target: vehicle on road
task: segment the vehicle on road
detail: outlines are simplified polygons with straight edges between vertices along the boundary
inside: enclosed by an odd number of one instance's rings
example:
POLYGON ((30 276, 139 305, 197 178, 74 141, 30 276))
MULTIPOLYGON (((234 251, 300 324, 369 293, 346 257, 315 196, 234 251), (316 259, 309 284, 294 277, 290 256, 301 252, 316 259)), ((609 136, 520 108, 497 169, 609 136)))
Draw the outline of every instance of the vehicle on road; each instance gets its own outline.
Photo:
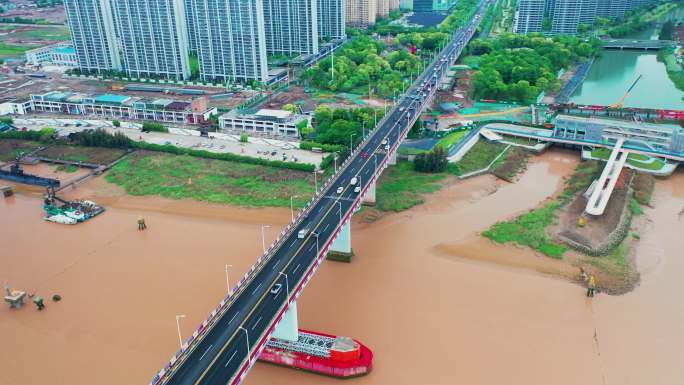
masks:
POLYGON ((354 188, 354 192, 356 193, 360 193, 361 191, 361 186, 359 186, 361 185, 357 186, 354 188))
POLYGON ((351 179, 350 184, 351 186, 355 186, 357 184, 358 180, 358 178, 356 176, 351 179))
POLYGON ((298 233, 298 238, 301 239, 305 238, 306 234, 310 231, 309 230, 308 228, 303 228, 305 229, 301 229, 298 233))
POLYGON ((276 295, 280 292, 282 288, 282 284, 278 283, 276 283, 272 288, 270 291, 271 294, 276 295))
POLYGON ((337 192, 337 194, 342 194, 342 193, 344 189, 343 187, 338 187, 337 192))
POLYGON ((364 150, 365 151, 362 151, 360 155, 362 159, 367 159, 369 156, 368 152, 364 150))

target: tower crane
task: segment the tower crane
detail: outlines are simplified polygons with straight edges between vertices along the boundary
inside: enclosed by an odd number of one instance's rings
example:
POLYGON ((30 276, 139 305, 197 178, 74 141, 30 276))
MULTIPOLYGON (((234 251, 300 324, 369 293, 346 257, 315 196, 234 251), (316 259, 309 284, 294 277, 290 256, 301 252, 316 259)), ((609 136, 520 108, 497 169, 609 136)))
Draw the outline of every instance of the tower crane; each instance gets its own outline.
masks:
POLYGON ((618 101, 618 102, 609 106, 611 108, 620 108, 624 107, 624 103, 626 98, 634 88, 643 76, 643 75, 640 74, 637 78, 618 101))

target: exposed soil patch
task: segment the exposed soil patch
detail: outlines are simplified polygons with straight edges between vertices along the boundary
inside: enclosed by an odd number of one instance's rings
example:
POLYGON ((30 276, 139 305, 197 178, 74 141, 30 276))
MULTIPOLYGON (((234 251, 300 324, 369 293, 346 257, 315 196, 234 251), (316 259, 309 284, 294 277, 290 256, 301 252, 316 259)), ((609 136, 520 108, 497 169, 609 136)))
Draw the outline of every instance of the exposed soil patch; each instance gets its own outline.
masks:
POLYGON ((518 174, 524 170, 527 164, 528 159, 530 155, 530 152, 518 147, 512 147, 506 155, 503 162, 492 170, 493 174, 498 177, 509 182, 513 182, 518 174))
POLYGON ((6 162, 13 160, 18 156, 32 151, 41 146, 41 144, 37 142, 28 141, 24 140, 10 139, 2 139, 0 142, 0 161, 6 162))

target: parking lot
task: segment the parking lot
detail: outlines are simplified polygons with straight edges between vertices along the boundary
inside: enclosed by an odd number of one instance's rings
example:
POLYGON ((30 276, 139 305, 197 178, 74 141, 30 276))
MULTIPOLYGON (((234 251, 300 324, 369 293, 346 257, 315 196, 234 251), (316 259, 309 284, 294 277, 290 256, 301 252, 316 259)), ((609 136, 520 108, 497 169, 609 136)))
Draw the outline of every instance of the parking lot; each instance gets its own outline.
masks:
POLYGON ((325 154, 312 152, 299 149, 299 141, 287 141, 255 137, 250 137, 248 143, 240 143, 239 135, 218 133, 209 133, 210 137, 201 137, 199 131, 185 128, 169 127, 169 133, 152 132, 144 133, 140 131, 141 124, 125 122, 121 122, 121 127, 117 128, 113 127, 110 121, 82 119, 40 118, 14 118, 14 125, 18 128, 25 128, 31 130, 38 130, 48 127, 55 128, 60 136, 65 136, 70 133, 90 129, 101 128, 111 133, 121 132, 133 140, 139 140, 155 144, 170 144, 180 147, 198 149, 220 153, 230 153, 274 160, 295 161, 301 163, 310 163, 318 165, 325 154))

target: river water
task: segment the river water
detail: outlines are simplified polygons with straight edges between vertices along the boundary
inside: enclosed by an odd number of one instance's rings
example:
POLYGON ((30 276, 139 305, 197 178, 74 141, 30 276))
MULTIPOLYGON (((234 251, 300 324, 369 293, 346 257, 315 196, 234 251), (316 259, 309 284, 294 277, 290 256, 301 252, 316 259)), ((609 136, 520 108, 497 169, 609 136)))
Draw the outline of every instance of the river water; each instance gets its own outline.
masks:
MULTIPOLYGON (((684 110, 684 92, 678 90, 667 74, 664 64, 658 61, 656 52, 632 51, 604 50, 602 56, 595 61, 585 81, 577 89, 571 98, 571 102, 580 104, 601 105, 609 105, 617 103, 639 75, 643 76, 625 100, 624 105, 628 107, 634 107, 684 110)), ((659 31, 654 23, 654 26, 630 36, 624 39, 657 39, 659 31)), ((664 16, 661 20, 674 19, 681 19, 684 10, 681 6, 676 11, 664 16)))
MULTIPOLYGON (((643 281, 635 291, 619 297, 601 295, 588 301, 583 288, 547 272, 558 270, 553 261, 521 248, 497 246, 477 235, 498 220, 514 217, 540 204, 558 191, 579 160, 575 152, 552 151, 533 159, 517 184, 506 184, 488 175, 452 184, 427 198, 427 203, 402 213, 387 216, 372 224, 353 223, 353 246, 357 255, 351 264, 325 262, 298 302, 300 327, 359 338, 377 354, 373 373, 348 382, 355 385, 550 384, 594 384, 599 385, 678 384, 684 375, 680 359, 684 338, 684 304, 678 296, 684 291, 684 259, 679 258, 684 223, 678 214, 684 207, 684 173, 657 182, 654 208, 645 210, 651 224, 640 240, 637 260, 643 281)), ((226 293, 224 264, 233 264, 229 278, 234 282, 261 251, 260 225, 269 224, 267 243, 289 218, 289 210, 249 210, 185 201, 129 197, 99 177, 72 193, 105 203, 109 211, 90 222, 71 227, 41 221, 40 195, 32 190, 19 192, 14 198, 0 200, 0 279, 8 279, 14 286, 46 296, 59 292, 65 299, 39 313, 31 305, 17 312, 0 306, 0 384, 34 385, 49 383, 76 385, 145 384, 177 349, 175 314, 185 314, 180 330, 186 338, 226 293), (135 222, 139 213, 144 215, 150 229, 138 233, 135 222)), ((258 363, 244 382, 248 385, 340 385, 338 380, 258 363)))

